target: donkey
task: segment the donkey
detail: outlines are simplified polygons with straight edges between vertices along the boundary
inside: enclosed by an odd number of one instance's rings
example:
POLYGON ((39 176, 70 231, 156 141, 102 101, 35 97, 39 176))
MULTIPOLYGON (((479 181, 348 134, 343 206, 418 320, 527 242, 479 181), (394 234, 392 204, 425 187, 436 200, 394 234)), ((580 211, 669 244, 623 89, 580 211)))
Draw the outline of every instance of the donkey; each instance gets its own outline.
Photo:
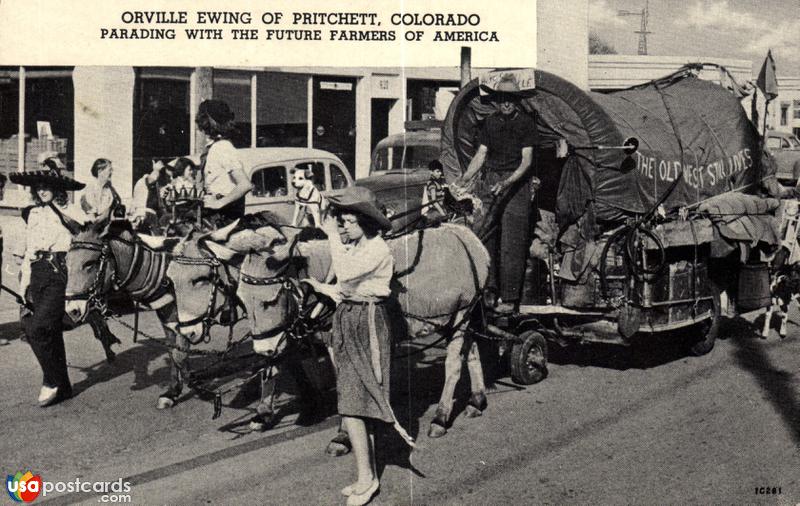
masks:
MULTIPOLYGON (((239 278, 238 262, 222 261, 206 246, 214 241, 226 242, 238 221, 212 232, 196 235, 190 234, 172 248, 172 260, 167 270, 167 275, 174 289, 178 319, 177 329, 183 339, 194 342, 207 336, 211 326, 215 324, 230 325, 235 322, 237 308, 240 304, 237 289, 239 278)), ((316 414, 320 395, 301 367, 297 356, 291 355, 281 362, 279 369, 286 369, 293 376, 301 394, 301 420, 307 420, 316 414)), ((275 394, 275 379, 274 374, 264 386, 267 393, 257 408, 257 415, 249 422, 252 430, 262 430, 271 423, 274 415, 273 402, 275 394)))
POLYGON ((110 216, 106 215, 99 220, 83 225, 68 219, 67 226, 73 234, 73 240, 66 258, 68 273, 66 292, 66 311, 74 321, 81 321, 90 312, 92 304, 103 302, 112 290, 125 290, 134 301, 155 309, 169 343, 173 344, 177 349, 172 350, 171 383, 167 390, 158 397, 157 409, 164 409, 174 406, 182 390, 183 383, 180 370, 186 362, 187 355, 182 350, 188 349, 186 341, 173 330, 177 322, 174 299, 165 276, 168 259, 165 253, 156 252, 141 241, 125 226, 112 225, 110 216))
MULTIPOLYGON (((445 364, 445 382, 436 413, 429 427, 428 436, 435 438, 446 434, 452 412, 454 391, 461 374, 462 363, 466 357, 471 382, 472 392, 466 411, 468 417, 480 416, 487 405, 482 367, 476 343, 467 328, 471 321, 472 311, 479 301, 488 276, 490 257, 480 240, 467 228, 460 225, 444 224, 439 227, 419 230, 387 241, 395 260, 395 273, 393 291, 397 296, 396 302, 404 318, 396 323, 401 324, 406 335, 413 337, 434 330, 448 340, 445 364)), ((234 233, 228 241, 210 240, 208 245, 221 259, 230 258, 237 254, 247 254, 241 269, 241 279, 251 281, 239 283, 238 293, 247 308, 256 352, 269 356, 279 355, 287 345, 287 330, 296 316, 299 298, 296 281, 288 270, 294 260, 302 260, 310 276, 324 282, 331 266, 327 241, 300 241, 300 229, 276 223, 234 233), (237 240, 237 234, 249 235, 249 241, 237 240)))

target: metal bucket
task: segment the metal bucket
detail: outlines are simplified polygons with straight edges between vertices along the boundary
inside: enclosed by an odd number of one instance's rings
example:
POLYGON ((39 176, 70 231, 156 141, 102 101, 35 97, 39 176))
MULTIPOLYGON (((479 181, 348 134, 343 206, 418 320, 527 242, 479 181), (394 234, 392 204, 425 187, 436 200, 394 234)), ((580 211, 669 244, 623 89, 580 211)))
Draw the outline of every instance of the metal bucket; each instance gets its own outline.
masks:
POLYGON ((745 264, 741 266, 739 274, 737 305, 738 311, 750 311, 771 306, 771 298, 769 272, 769 265, 765 263, 757 263, 755 264, 745 264))

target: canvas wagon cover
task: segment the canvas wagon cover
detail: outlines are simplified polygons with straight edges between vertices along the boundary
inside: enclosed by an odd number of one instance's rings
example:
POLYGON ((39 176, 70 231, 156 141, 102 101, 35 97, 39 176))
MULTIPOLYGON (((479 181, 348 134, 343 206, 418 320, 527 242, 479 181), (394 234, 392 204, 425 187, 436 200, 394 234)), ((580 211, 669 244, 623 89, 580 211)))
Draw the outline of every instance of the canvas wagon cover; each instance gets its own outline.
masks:
MULTIPOLYGON (((736 188, 755 189, 759 174, 760 147, 758 134, 735 95, 717 84, 699 79, 689 67, 667 77, 626 90, 605 94, 584 91, 562 78, 540 70, 534 70, 534 82, 528 84, 533 90, 522 100, 522 108, 535 114, 543 139, 564 137, 571 146, 621 145, 626 138, 635 137, 640 141, 639 151, 629 156, 618 150, 600 151, 579 151, 568 159, 563 169, 558 194, 558 217, 560 227, 573 223, 590 209, 599 220, 617 220, 629 214, 646 212, 676 178, 682 179, 666 201, 667 208, 686 206, 736 188)), ((485 118, 496 109, 479 91, 479 82, 476 78, 459 92, 449 110, 443 132, 441 159, 450 178, 455 178, 464 172, 476 149, 475 140, 485 118)))

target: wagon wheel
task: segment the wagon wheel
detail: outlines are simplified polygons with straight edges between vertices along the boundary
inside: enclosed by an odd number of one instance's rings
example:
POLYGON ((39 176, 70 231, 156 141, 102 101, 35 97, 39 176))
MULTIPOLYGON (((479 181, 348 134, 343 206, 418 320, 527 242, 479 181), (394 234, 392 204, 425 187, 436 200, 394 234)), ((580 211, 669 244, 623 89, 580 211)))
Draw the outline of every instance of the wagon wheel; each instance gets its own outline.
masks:
POLYGON ((689 345, 689 352, 695 356, 701 356, 710 352, 713 348, 719 332, 721 311, 720 306, 720 289, 714 284, 712 284, 712 306, 713 304, 712 317, 691 328, 698 333, 692 336, 689 345))
POLYGON ((516 383, 525 385, 529 385, 537 383, 545 379, 548 373, 547 366, 547 344, 545 338, 539 333, 535 331, 527 331, 519 336, 520 342, 513 345, 509 356, 512 380, 516 383))

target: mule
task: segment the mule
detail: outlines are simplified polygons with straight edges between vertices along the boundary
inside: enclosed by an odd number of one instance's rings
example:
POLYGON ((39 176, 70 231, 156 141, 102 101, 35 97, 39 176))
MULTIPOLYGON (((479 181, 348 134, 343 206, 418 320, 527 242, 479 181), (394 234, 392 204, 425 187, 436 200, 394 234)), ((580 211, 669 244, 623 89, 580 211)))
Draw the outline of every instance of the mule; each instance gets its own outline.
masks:
MULTIPOLYGON (((238 223, 234 223, 208 234, 191 234, 175 245, 172 251, 172 260, 166 272, 174 288, 178 320, 177 329, 183 339, 194 342, 207 338, 211 327, 218 324, 232 325, 237 319, 237 308, 240 304, 237 294, 237 284, 239 280, 239 268, 235 262, 221 262, 205 245, 209 240, 225 241, 238 223)), ((300 390, 301 408, 300 423, 310 422, 318 412, 319 393, 308 378, 300 364, 299 356, 292 354, 278 364, 273 362, 270 372, 285 370, 291 374, 300 390)), ((275 415, 274 404, 276 375, 272 373, 263 387, 264 395, 250 424, 251 430, 262 430, 273 423, 275 415)))
MULTIPOLYGON (((480 416, 487 405, 482 367, 477 346, 472 333, 466 330, 472 319, 472 311, 479 302, 488 277, 490 257, 480 240, 465 226, 443 223, 438 227, 418 230, 387 241, 395 261, 393 292, 403 318, 399 322, 405 335, 412 337, 434 331, 447 340, 447 355, 445 361, 445 381, 436 412, 428 431, 429 437, 440 437, 446 434, 452 412, 455 389, 461 374, 462 363, 466 358, 471 384, 471 393, 466 412, 467 417, 480 416)), ((241 279, 251 282, 240 282, 237 293, 247 308, 255 351, 268 356, 278 356, 287 345, 287 331, 296 317, 300 297, 290 270, 293 260, 302 260, 309 276, 326 282, 331 265, 327 241, 301 241, 299 229, 275 222, 255 229, 235 232, 226 242, 209 238, 209 247, 219 258, 230 258, 237 254, 245 254, 246 258, 241 267, 241 279)))
MULTIPOLYGON (((122 290, 128 293, 133 301, 155 309, 168 342, 181 350, 188 349, 185 339, 173 330, 177 323, 174 299, 165 276, 168 259, 165 253, 157 252, 142 242, 125 226, 111 225, 110 217, 106 215, 99 220, 83 225, 68 219, 67 226, 73 234, 73 240, 66 258, 68 274, 66 290, 66 311, 73 320, 79 322, 92 312, 92 305, 103 303, 112 291, 122 290)), ((163 409, 174 406, 182 391, 183 381, 181 370, 186 363, 187 353, 173 348, 171 352, 171 381, 168 389, 159 396, 157 407, 163 409)))

